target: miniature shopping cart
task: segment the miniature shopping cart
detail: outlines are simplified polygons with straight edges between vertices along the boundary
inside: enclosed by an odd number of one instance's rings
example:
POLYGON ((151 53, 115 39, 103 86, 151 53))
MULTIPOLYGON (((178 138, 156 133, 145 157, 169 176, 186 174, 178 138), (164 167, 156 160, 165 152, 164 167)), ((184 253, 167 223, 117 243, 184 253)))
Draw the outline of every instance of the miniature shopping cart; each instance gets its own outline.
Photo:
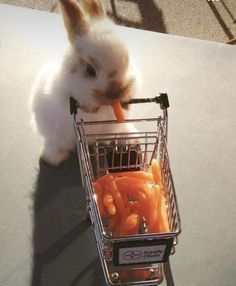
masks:
POLYGON ((81 174, 83 186, 86 192, 87 207, 96 238, 97 247, 101 262, 106 282, 109 285, 156 285, 161 283, 163 279, 163 262, 167 261, 170 254, 175 253, 175 247, 178 242, 177 238, 181 231, 179 212, 176 197, 170 166, 167 148, 167 142, 168 118, 167 109, 169 105, 167 94, 161 94, 154 98, 148 98, 134 99, 129 102, 131 104, 142 104, 159 103, 162 110, 162 115, 151 118, 128 119, 123 123, 119 123, 115 120, 86 122, 77 113, 79 105, 72 97, 70 100, 70 105, 76 137, 81 174), (147 171, 153 158, 158 159, 161 169, 161 173, 163 184, 163 191, 167 206, 168 221, 170 232, 160 233, 148 233, 148 226, 143 220, 140 224, 139 229, 139 233, 135 235, 120 236, 116 236, 112 229, 108 227, 109 216, 105 219, 101 218, 93 186, 93 182, 98 178, 112 172, 132 171, 139 170, 147 171), (134 128, 133 132, 122 131, 122 127, 117 129, 118 124, 131 124, 134 128), (96 132, 102 125, 104 133, 96 132))

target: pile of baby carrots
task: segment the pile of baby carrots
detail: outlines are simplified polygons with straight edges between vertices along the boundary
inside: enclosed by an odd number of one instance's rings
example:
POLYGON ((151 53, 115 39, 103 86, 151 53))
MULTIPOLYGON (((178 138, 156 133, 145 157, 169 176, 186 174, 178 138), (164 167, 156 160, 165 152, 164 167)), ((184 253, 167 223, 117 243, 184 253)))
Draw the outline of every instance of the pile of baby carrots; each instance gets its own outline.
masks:
POLYGON ((114 173, 110 173, 97 179, 93 184, 98 207, 102 220, 107 219, 108 223, 107 227, 111 228, 117 236, 131 235, 140 234, 140 225, 145 224, 148 233, 170 232, 169 226, 166 202, 163 192, 163 188, 159 163, 156 159, 153 159, 148 172, 144 171, 130 171, 114 173))

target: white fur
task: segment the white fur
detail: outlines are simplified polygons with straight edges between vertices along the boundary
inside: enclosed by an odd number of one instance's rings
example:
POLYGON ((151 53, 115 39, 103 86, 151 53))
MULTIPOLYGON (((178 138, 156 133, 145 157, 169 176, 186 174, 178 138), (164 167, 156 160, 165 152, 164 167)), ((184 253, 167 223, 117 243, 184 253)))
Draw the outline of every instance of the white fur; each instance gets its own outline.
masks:
MULTIPOLYGON (((124 44, 117 36, 115 30, 115 25, 107 17, 103 17, 90 22, 88 32, 76 35, 74 40, 69 47, 67 51, 57 62, 52 65, 43 68, 36 80, 34 85, 30 102, 32 112, 32 120, 37 130, 44 139, 44 144, 42 150, 42 158, 53 165, 57 165, 61 162, 69 157, 69 152, 75 148, 75 137, 72 123, 72 119, 69 110, 69 97, 72 96, 79 102, 83 110, 80 114, 81 118, 85 116, 87 120, 103 120, 112 118, 112 110, 108 100, 104 97, 104 106, 101 107, 101 102, 97 102, 94 97, 94 90, 98 90, 105 93, 109 84, 109 79, 108 75, 109 71, 116 70, 117 72, 113 80, 120 82, 125 82, 132 78, 134 80, 136 76, 132 66, 132 61, 129 56, 128 66, 126 61, 128 53, 127 49, 124 44), (86 63, 89 62, 91 57, 94 58, 101 68, 98 72, 95 78, 85 78, 84 74, 86 71, 86 63), (97 109, 99 109, 97 113, 91 113, 97 109)), ((120 100, 127 100, 133 96, 135 91, 135 83, 128 89, 127 94, 121 94, 120 100)), ((99 132, 103 133, 105 131, 100 128, 99 132)), ((121 131, 119 126, 116 131, 121 131)), ((132 127, 124 127, 131 130, 132 127)))

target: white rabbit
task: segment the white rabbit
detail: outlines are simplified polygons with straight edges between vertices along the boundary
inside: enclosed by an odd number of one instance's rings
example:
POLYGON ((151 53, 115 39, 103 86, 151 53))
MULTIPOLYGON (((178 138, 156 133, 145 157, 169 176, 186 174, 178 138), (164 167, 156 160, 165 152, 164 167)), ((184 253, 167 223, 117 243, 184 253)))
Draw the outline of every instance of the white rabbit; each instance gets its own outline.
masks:
POLYGON ((103 5, 100 0, 80 0, 79 4, 76 0, 61 0, 59 1, 70 44, 66 53, 62 56, 61 60, 50 69, 49 68, 42 70, 35 83, 33 90, 30 104, 33 111, 33 121, 38 131, 44 137, 44 143, 41 156, 44 160, 53 165, 57 165, 68 158, 71 150, 75 148, 75 138, 71 116, 69 112, 69 97, 72 96, 79 102, 81 108, 86 115, 90 114, 89 118, 94 121, 94 115, 96 112, 96 118, 104 119, 111 114, 111 102, 118 100, 125 104, 135 93, 136 81, 136 72, 132 67, 131 60, 128 50, 123 42, 118 36, 116 30, 116 26, 107 16, 103 5))

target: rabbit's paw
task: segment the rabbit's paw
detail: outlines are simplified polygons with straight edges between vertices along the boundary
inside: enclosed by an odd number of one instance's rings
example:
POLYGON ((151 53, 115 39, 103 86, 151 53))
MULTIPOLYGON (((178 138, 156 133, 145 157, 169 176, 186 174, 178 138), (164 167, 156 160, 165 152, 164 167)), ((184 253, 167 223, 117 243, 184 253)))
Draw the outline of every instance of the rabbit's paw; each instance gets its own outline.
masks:
POLYGON ((50 165, 57 166, 62 162, 67 160, 69 158, 70 154, 70 152, 69 151, 62 148, 58 148, 57 146, 50 144, 45 144, 42 149, 41 152, 41 159, 50 164, 50 165))

